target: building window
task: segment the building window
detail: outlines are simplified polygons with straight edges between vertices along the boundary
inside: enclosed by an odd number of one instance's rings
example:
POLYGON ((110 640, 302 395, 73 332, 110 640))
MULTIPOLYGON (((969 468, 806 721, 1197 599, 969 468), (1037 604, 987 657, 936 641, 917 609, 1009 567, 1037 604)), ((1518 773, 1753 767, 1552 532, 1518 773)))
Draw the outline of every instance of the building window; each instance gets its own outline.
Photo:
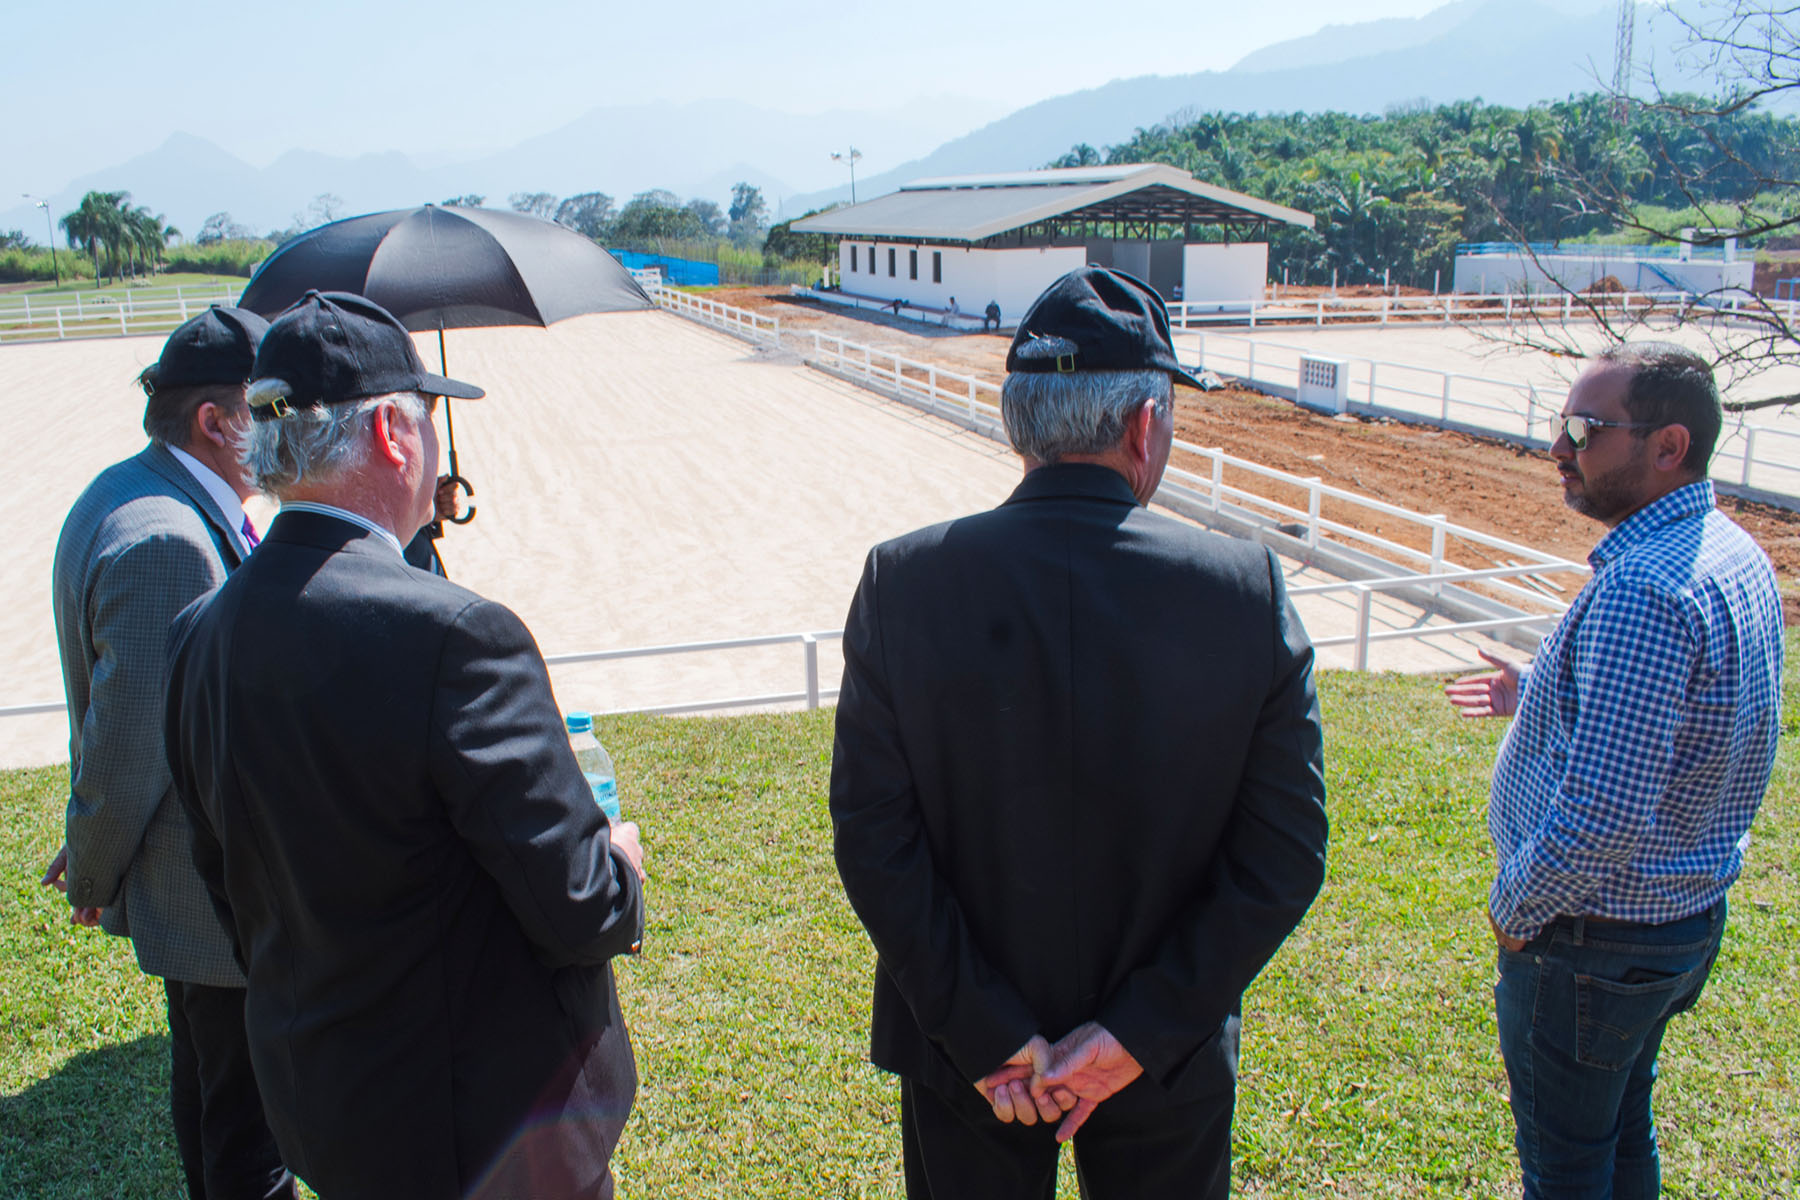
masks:
POLYGON ((868 247, 868 272, 872 275, 876 274, 876 247, 872 245, 868 247))
POLYGON ((932 258, 932 281, 934 284, 942 282, 942 272, 941 267, 942 263, 941 252, 937 251, 933 251, 932 258))
POLYGON ((857 271, 857 248, 853 245, 848 246, 848 270, 853 273, 857 271))
POLYGON ((916 281, 918 277, 918 252, 916 248, 909 250, 909 278, 916 281))
POLYGON ((897 250, 893 247, 889 247, 888 252, 887 272, 890 278, 897 276, 896 268, 897 250))

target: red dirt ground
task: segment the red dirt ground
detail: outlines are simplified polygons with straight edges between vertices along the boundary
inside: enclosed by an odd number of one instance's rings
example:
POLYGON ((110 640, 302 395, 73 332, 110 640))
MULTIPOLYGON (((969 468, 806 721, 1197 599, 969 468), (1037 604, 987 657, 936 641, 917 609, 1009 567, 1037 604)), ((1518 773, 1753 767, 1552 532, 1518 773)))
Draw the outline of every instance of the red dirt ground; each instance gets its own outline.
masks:
MULTIPOLYGON (((1177 390, 1177 438, 1298 475, 1311 476, 1417 512, 1443 514, 1454 522, 1582 562, 1602 531, 1596 523, 1565 508, 1555 471, 1546 453, 1518 448, 1502 441, 1385 420, 1328 417, 1304 411, 1284 401, 1233 387, 1209 394, 1177 390)), ((958 333, 878 313, 845 310, 788 296, 781 288, 727 288, 708 293, 720 301, 780 317, 784 332, 808 333, 818 329, 996 382, 1002 378, 1007 335, 958 333)), ((1720 506, 1754 537, 1773 560, 1784 585, 1784 612, 1790 625, 1800 620, 1800 513, 1721 497, 1720 506)), ((1328 510, 1329 517, 1417 545, 1398 528, 1382 529, 1379 521, 1328 510)))

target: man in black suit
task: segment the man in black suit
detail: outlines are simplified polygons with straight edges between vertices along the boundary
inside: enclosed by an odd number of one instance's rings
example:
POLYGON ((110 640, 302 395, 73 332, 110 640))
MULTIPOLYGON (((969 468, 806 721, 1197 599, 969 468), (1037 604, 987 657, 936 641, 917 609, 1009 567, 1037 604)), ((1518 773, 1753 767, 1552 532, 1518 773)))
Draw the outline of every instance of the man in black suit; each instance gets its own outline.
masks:
POLYGON ((270 1123, 287 1163, 324 1197, 611 1196, 610 1158, 635 1094, 635 1065, 608 964, 641 942, 641 852, 634 824, 608 827, 569 749, 543 662, 527 629, 509 610, 403 562, 400 548, 431 515, 439 449, 430 414, 437 396, 480 397, 481 389, 425 373, 409 335, 390 314, 359 296, 310 293, 270 326, 247 390, 254 420, 247 460, 253 479, 284 502, 258 552, 221 588, 185 611, 171 630, 167 741, 175 783, 195 822, 195 860, 233 937, 248 980, 245 1026, 270 1123))
POLYGON ((1090 267, 1061 278, 1031 307, 1010 348, 1002 414, 1026 477, 1001 508, 913 533, 872 550, 847 619, 830 795, 839 873, 878 953, 871 1043, 874 1064, 901 1075, 903 1155, 909 1197, 1002 1199, 1053 1195, 1058 1142, 1071 1138, 1089 1199, 1225 1196, 1242 992, 1296 925, 1322 884, 1327 827, 1312 653, 1271 552, 1146 511, 1172 447, 1172 382, 1194 383, 1173 358, 1164 306, 1150 289, 1127 275, 1090 267))

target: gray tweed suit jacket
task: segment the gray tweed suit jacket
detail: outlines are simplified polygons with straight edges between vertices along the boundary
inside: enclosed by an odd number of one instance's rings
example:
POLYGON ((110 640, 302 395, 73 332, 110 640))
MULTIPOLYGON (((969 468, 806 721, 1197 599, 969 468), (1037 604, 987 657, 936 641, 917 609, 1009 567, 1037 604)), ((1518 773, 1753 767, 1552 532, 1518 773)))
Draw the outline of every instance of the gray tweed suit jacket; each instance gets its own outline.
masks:
POLYGON ((103 928, 131 939, 141 968, 150 975, 213 986, 244 987, 231 944, 193 862, 189 819, 171 785, 162 728, 168 630, 175 616, 195 598, 217 586, 240 561, 238 545, 221 509, 180 461, 164 447, 155 444, 102 472, 75 502, 60 532, 53 569, 53 605, 71 727, 71 781, 66 820, 70 904, 103 907, 103 928))

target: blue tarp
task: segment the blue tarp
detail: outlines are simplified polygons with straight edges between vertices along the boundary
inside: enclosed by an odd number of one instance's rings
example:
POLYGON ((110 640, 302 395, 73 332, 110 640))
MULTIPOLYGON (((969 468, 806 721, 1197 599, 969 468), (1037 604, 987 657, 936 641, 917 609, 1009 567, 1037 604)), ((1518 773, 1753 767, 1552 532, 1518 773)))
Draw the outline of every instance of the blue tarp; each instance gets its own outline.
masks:
POLYGON ((717 286, 720 282, 720 270, 716 263, 701 262, 662 255, 635 252, 614 249, 610 251, 625 267, 635 269, 660 268, 666 281, 675 286, 717 286))

